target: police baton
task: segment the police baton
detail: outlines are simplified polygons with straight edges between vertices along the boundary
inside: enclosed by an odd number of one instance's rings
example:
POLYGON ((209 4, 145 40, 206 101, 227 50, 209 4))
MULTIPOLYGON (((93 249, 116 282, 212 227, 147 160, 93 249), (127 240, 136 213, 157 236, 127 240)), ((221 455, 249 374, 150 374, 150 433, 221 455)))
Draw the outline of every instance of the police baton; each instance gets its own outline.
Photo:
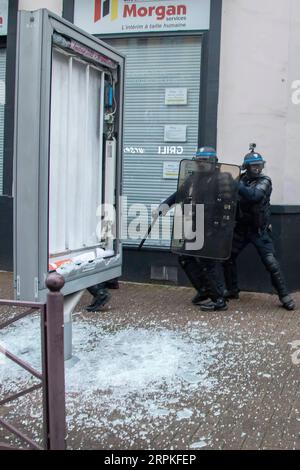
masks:
POLYGON ((142 240, 138 248, 138 250, 141 250, 143 246, 151 232, 157 220, 163 213, 162 211, 159 211, 157 215, 154 217, 152 222, 148 229, 146 237, 142 240))

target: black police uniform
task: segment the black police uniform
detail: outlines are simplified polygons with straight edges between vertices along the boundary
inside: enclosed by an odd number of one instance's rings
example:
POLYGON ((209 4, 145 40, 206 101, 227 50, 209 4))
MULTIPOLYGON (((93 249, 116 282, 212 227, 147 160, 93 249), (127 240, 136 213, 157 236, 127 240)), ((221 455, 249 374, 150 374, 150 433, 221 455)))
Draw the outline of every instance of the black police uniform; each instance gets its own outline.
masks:
POLYGON ((250 243, 254 245, 265 267, 270 274, 272 283, 279 297, 285 308, 293 310, 295 304, 288 293, 284 278, 277 260, 275 256, 275 250, 271 236, 270 215, 270 198, 272 191, 272 183, 270 178, 262 174, 257 177, 252 177, 246 172, 241 179, 239 189, 239 208, 237 214, 237 221, 233 239, 232 254, 229 260, 224 262, 224 276, 229 295, 233 297, 237 296, 239 291, 236 262, 238 256, 243 249, 250 243))
MULTIPOLYGON (((216 305, 216 309, 226 309, 226 303, 223 297, 224 286, 217 273, 217 262, 212 259, 201 258, 189 255, 179 255, 179 263, 189 279, 191 283, 198 293, 194 300, 195 304, 210 298, 216 305)), ((171 207, 180 201, 184 203, 189 203, 189 196, 190 188, 192 188, 193 196, 194 200, 203 200, 200 193, 204 191, 209 192, 209 184, 215 184, 216 179, 208 175, 201 176, 201 180, 199 180, 199 175, 192 175, 186 179, 181 188, 164 201, 163 205, 171 207)), ((214 243, 213 236, 208 237, 208 243, 214 243)), ((214 197, 214 188, 209 193, 214 197)), ((208 309, 213 309, 212 306, 208 309)))
POLYGON ((111 296, 111 295, 108 291, 106 283, 100 283, 90 287, 87 289, 89 293, 93 296, 93 302, 85 309, 90 312, 95 312, 101 310, 102 307, 110 300, 111 296))
POLYGON ((93 302, 85 310, 92 312, 100 311, 104 305, 108 303, 111 298, 111 294, 108 291, 108 289, 119 289, 119 284, 117 278, 101 283, 97 284, 88 288, 88 292, 94 297, 93 302))

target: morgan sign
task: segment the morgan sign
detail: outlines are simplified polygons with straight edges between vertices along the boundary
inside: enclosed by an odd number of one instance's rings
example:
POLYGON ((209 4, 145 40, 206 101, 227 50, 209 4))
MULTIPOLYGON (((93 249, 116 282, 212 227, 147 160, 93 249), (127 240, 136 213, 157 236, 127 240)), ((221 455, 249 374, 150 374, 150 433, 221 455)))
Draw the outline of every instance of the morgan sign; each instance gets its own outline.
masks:
POLYGON ((210 0, 75 0, 74 17, 74 23, 91 34, 140 33, 178 31, 182 31, 205 30, 209 29, 210 13, 210 0))

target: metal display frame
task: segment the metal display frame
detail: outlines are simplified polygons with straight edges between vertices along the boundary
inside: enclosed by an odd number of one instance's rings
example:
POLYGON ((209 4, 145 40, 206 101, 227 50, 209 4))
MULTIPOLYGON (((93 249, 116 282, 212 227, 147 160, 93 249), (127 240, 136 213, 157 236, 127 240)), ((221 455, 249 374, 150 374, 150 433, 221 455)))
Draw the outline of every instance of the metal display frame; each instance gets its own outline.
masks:
POLYGON ((48 275, 49 246, 49 185, 51 98, 51 82, 53 37, 55 33, 74 41, 108 59, 107 64, 111 61, 117 64, 118 82, 118 121, 116 130, 118 137, 117 147, 116 200, 117 226, 115 256, 109 259, 105 265, 98 266, 92 271, 67 279, 62 294, 67 295, 120 276, 122 268, 122 245, 120 239, 120 206, 122 162, 122 134, 124 75, 125 57, 106 44, 45 9, 32 12, 20 11, 18 15, 15 131, 14 154, 14 276, 16 299, 26 301, 45 301, 47 292, 45 281, 48 275))

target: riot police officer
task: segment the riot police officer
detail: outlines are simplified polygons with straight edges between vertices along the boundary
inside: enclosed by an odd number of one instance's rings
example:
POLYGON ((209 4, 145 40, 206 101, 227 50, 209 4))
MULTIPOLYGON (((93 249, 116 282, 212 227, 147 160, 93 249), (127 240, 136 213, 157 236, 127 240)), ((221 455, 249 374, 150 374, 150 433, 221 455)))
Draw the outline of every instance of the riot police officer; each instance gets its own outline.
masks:
POLYGON ((271 236, 270 213, 270 198, 272 191, 272 182, 270 178, 262 173, 265 165, 265 161, 261 155, 255 151, 256 144, 250 144, 250 152, 244 157, 243 169, 245 172, 241 178, 239 185, 239 208, 237 212, 237 220, 234 235, 231 258, 224 263, 224 273, 226 285, 228 292, 227 298, 239 298, 239 293, 236 262, 237 258, 243 249, 250 243, 254 245, 265 267, 270 275, 272 284, 275 289, 284 308, 288 310, 295 310, 295 304, 288 292, 285 281, 278 262, 275 256, 275 250, 271 236))
MULTIPOLYGON (((194 304, 200 305, 201 310, 208 311, 227 310, 228 308, 223 295, 224 287, 217 274, 217 262, 213 259, 194 256, 191 254, 180 254, 179 259, 179 263, 197 292, 196 296, 193 300, 194 304), (208 299, 211 299, 206 303, 201 303, 208 299)), ((210 193, 214 203, 217 199, 215 192, 219 190, 219 184, 214 172, 218 161, 217 155, 215 149, 208 147, 203 147, 197 151, 195 159, 200 167, 199 173, 195 174, 191 172, 179 187, 178 190, 163 202, 158 209, 158 213, 165 215, 174 204, 180 202, 184 204, 187 201, 192 199, 191 195, 192 191, 195 202, 203 199, 203 193, 210 193)), ((216 227, 212 227, 207 242, 208 246, 212 247, 216 245, 216 241, 213 236, 213 231, 216 227)), ((222 176, 222 181, 227 178, 225 172, 222 176)), ((208 231, 210 229, 208 222, 208 231)), ((217 207, 218 212, 217 204, 213 205, 217 207)))

